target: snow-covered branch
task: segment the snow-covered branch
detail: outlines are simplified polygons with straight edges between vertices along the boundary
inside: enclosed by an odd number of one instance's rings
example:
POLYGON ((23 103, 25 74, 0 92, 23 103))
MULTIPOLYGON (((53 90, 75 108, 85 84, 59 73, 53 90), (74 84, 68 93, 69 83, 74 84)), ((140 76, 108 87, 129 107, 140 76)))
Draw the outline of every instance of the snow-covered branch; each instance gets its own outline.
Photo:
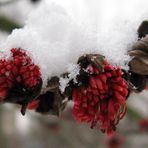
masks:
POLYGON ((145 17, 143 11, 147 13, 147 9, 140 12, 136 19, 131 16, 126 15, 116 19, 112 17, 113 21, 110 22, 110 27, 100 23, 100 29, 94 25, 90 26, 90 23, 85 23, 79 20, 69 11, 64 6, 45 0, 41 4, 36 10, 31 13, 24 27, 20 29, 15 29, 2 46, 1 44, 0 61, 0 98, 1 102, 5 102, 16 103, 22 105, 21 111, 24 116, 26 109, 35 110, 40 113, 48 113, 56 115, 60 115, 61 111, 65 108, 66 104, 70 99, 74 101, 73 115, 78 122, 86 122, 90 123, 92 128, 98 124, 102 132, 105 132, 109 134, 116 130, 116 126, 126 113, 126 100, 128 96, 132 91, 136 92, 140 92, 145 89, 148 71, 147 66, 148 37, 146 36, 148 32, 147 21, 141 25, 137 32, 138 27, 145 17))

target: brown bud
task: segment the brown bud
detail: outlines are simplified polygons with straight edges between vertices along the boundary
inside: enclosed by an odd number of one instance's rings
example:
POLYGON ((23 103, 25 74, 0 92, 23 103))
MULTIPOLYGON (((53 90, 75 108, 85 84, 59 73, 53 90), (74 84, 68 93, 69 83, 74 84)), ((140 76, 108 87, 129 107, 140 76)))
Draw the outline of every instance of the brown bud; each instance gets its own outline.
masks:
POLYGON ((130 62, 130 69, 131 71, 141 75, 148 75, 148 58, 142 57, 137 57, 133 58, 130 62))
POLYGON ((48 113, 50 114, 59 116, 62 110, 65 108, 66 102, 64 102, 64 99, 60 92, 59 85, 59 78, 57 77, 52 77, 48 82, 46 89, 43 90, 41 95, 38 97, 40 97, 39 100, 41 97, 41 103, 37 109, 36 111, 42 113, 46 113, 44 114, 48 113), (44 104, 43 100, 45 100, 48 99, 52 100, 52 101, 48 103, 50 104, 44 104), (42 103, 43 101, 43 105, 42 103))
POLYGON ((148 33, 148 21, 143 21, 138 29, 138 37, 140 38, 145 37, 148 33))
POLYGON ((129 51, 129 54, 132 58, 133 59, 129 62, 130 70, 135 73, 142 75, 148 75, 148 36, 144 37, 146 38, 143 38, 139 41, 133 46, 131 51, 129 51))
POLYGON ((144 52, 148 54, 148 35, 146 36, 145 37, 138 41, 133 45, 132 50, 139 50, 144 52))
POLYGON ((101 55, 97 54, 87 54, 85 55, 80 57, 78 61, 78 62, 82 68, 85 68, 90 64, 94 66, 100 70, 98 71, 101 71, 102 73, 104 66, 104 59, 105 57, 101 55))

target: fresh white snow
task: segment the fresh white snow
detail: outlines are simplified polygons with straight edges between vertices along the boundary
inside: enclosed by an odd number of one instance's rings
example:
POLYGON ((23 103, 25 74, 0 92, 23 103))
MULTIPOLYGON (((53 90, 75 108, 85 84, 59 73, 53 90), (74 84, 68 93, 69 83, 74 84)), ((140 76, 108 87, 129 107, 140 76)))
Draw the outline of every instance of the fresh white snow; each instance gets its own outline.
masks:
MULTIPOLYGON (((123 69, 128 68, 128 66, 126 65, 130 58, 127 54, 127 50, 129 50, 132 45, 137 39, 137 29, 140 24, 143 20, 148 18, 148 0, 92 0, 90 3, 90 0, 53 0, 53 2, 50 0, 43 0, 39 6, 34 10, 32 12, 29 16, 24 27, 20 29, 15 29, 5 42, 1 47, 1 52, 0 56, 6 55, 9 56, 9 52, 11 48, 18 47, 25 49, 32 58, 35 64, 36 64, 40 67, 43 81, 43 87, 46 87, 47 79, 49 79, 53 76, 59 76, 67 71, 70 72, 69 79, 74 78, 79 71, 76 64, 79 57, 87 53, 97 53, 102 54, 106 57, 108 61, 115 65, 121 66, 123 69)), ((63 91, 69 80, 61 79, 61 90, 63 91)))

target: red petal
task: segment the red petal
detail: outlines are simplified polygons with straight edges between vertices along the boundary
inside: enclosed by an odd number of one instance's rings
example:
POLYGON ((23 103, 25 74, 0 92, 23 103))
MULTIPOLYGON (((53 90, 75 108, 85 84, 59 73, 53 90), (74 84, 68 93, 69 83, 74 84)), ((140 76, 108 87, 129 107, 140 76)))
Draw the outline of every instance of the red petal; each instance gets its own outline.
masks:
POLYGON ((35 110, 39 105, 39 100, 36 100, 32 101, 32 102, 28 104, 27 108, 31 110, 35 110))
POLYGON ((2 100, 7 97, 8 93, 8 91, 4 89, 0 91, 0 100, 2 100))
POLYGON ((116 91, 115 94, 116 99, 118 100, 120 104, 125 104, 125 99, 121 94, 116 91))
POLYGON ((113 87, 116 91, 122 92, 123 91, 123 87, 117 84, 113 84, 112 88, 113 87))
POLYGON ((97 88, 96 79, 95 80, 92 76, 90 79, 90 83, 91 87, 96 88, 97 88))
POLYGON ((97 84, 96 82, 97 86, 97 87, 99 90, 103 90, 103 85, 101 80, 100 79, 96 79, 97 84))
POLYGON ((113 99, 110 99, 108 106, 108 115, 111 120, 114 120, 115 116, 114 118, 115 115, 115 112, 114 103, 113 99))
POLYGON ((99 77, 102 82, 106 83, 107 78, 106 75, 102 74, 100 74, 99 77))

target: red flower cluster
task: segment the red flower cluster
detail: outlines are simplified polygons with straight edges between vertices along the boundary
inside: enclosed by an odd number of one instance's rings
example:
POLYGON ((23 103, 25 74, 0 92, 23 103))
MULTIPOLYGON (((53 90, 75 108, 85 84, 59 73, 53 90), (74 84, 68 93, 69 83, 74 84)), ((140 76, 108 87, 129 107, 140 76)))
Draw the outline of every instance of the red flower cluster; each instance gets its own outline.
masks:
POLYGON ((140 131, 144 132, 148 132, 148 119, 143 119, 139 121, 139 125, 140 131))
POLYGON ((1 101, 7 97, 10 89, 16 84, 20 84, 22 86, 29 88, 31 88, 35 86, 39 83, 40 77, 40 72, 39 67, 34 64, 31 59, 26 53, 24 50, 14 48, 10 50, 12 55, 9 59, 4 60, 2 58, 0 61, 0 99, 1 101))
POLYGON ((99 71, 95 66, 89 65, 86 70, 87 70, 90 75, 89 79, 89 83, 87 87, 86 86, 82 86, 73 90, 72 97, 74 102, 73 113, 73 114, 75 118, 78 122, 84 122, 91 123, 91 127, 93 128, 97 123, 99 123, 101 131, 109 134, 116 130, 116 126, 121 119, 122 119, 126 112, 126 97, 128 93, 128 86, 126 82, 122 77, 122 72, 120 68, 114 67, 109 64, 105 62, 103 70, 103 72, 99 71))

